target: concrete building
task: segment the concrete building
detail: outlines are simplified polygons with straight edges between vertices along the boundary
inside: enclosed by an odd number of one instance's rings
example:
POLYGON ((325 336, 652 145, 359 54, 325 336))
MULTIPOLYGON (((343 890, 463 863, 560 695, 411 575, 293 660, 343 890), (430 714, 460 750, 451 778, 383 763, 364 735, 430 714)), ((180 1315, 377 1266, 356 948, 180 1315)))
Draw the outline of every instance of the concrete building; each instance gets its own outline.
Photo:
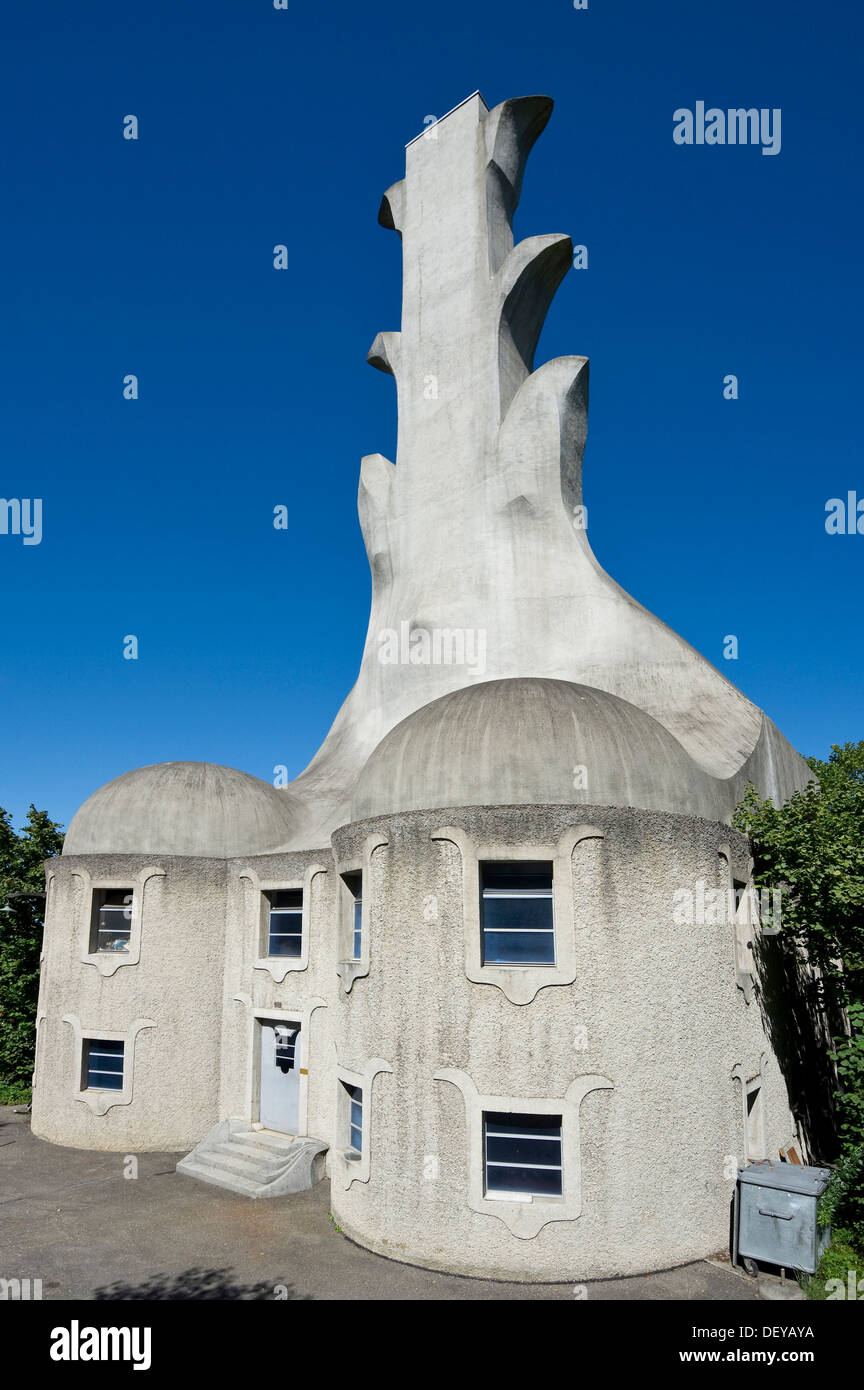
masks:
POLYGON ((511 227, 527 158, 552 109, 547 97, 512 99, 490 110, 477 92, 406 147, 406 176, 386 192, 378 219, 403 241, 402 330, 378 334, 368 360, 396 380, 400 430, 396 464, 376 454, 362 460, 358 506, 373 579, 372 614, 359 676, 316 758, 288 789, 213 764, 173 763, 131 771, 95 792, 72 820, 62 857, 50 862, 33 1111, 34 1132, 58 1144, 98 1149, 190 1149, 182 1170, 253 1196, 279 1196, 330 1174, 334 1218, 359 1243, 394 1258, 438 1269, 517 1280, 580 1279, 660 1269, 726 1248, 737 1160, 773 1155, 796 1126, 755 988, 749 843, 729 823, 748 781, 780 802, 810 779, 809 769, 766 716, 693 649, 622 590, 596 563, 583 521, 581 466, 587 428, 587 359, 567 356, 534 368, 533 354, 548 306, 574 254, 567 235, 533 236, 515 246, 511 227))

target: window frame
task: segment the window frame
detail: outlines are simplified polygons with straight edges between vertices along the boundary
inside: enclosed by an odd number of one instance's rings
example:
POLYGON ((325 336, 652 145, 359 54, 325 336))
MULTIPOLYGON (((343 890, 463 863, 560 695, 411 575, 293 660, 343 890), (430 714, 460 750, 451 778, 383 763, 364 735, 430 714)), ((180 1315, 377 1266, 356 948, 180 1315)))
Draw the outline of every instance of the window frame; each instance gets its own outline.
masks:
POLYGON ((320 910, 320 892, 313 884, 318 874, 328 874, 328 867, 315 860, 280 877, 260 877, 256 869, 247 863, 239 872, 237 880, 245 894, 245 904, 241 914, 246 926, 243 950, 244 960, 248 963, 250 951, 255 953, 250 968, 267 972, 276 984, 281 984, 289 973, 308 970, 313 921, 320 910), (269 928, 270 909, 269 893, 292 892, 301 891, 301 947, 299 956, 269 956, 270 935, 269 928))
MULTIPOLYGON (((464 1102, 467 1181, 467 1204, 470 1210, 499 1218, 518 1238, 532 1238, 549 1222, 576 1220, 582 1213, 581 1133, 581 1107, 587 1096, 598 1090, 614 1091, 615 1083, 604 1075, 593 1073, 573 1077, 563 1096, 539 1098, 481 1095, 471 1077, 464 1071, 449 1068, 434 1072, 433 1081, 449 1083, 460 1091, 464 1102), (486 1194, 485 1116, 490 1113, 511 1115, 542 1115, 561 1118, 561 1157, 562 1191, 561 1196, 525 1194, 486 1194)), ((590 1102, 592 1113, 597 1119, 605 1115, 606 1103, 598 1097, 590 1102)), ((449 1109, 443 1113, 439 1107, 439 1125, 452 1129, 453 1117, 449 1109)))
POLYGON ((362 908, 363 904, 363 869, 345 871, 339 875, 342 887, 348 895, 344 900, 347 904, 347 915, 349 919, 349 937, 353 952, 346 958, 350 962, 362 962, 364 941, 362 908), (355 880, 357 884, 357 891, 348 880, 355 880))
POLYGON ((90 1036, 83 1038, 81 1090, 89 1092, 122 1092, 124 1088, 124 1080, 126 1064, 126 1039, 95 1038, 90 1036), (109 1068, 94 1068, 90 1060, 95 1056, 99 1058, 118 1055, 122 1064, 117 1072, 109 1068), (91 1075, 95 1070, 100 1075, 118 1075, 120 1085, 94 1084, 91 1080, 91 1075), (95 1047, 108 1050, 104 1052, 94 1052, 95 1047), (111 1050, 119 1047, 119 1052, 111 1050))
POLYGON ((513 1004, 528 1005, 542 988, 572 984, 577 977, 577 946, 575 900, 580 869, 573 856, 577 846, 587 840, 605 840, 604 831, 595 826, 584 823, 566 828, 554 843, 515 843, 506 845, 476 841, 472 835, 459 826, 444 826, 432 832, 430 839, 452 842, 462 856, 462 913, 464 932, 464 968, 466 976, 471 982, 496 985, 513 1004), (480 865, 501 862, 552 862, 553 919, 555 964, 504 965, 483 963, 481 944, 482 921, 480 891, 480 865))
MULTIPOLYGON (((534 1200, 563 1200, 564 1190, 564 1152, 563 1137, 564 1115, 551 1112, 547 1118, 558 1120, 557 1135, 530 1134, 508 1134, 502 1129, 501 1133, 490 1133, 490 1122, 501 1127, 501 1119, 492 1119, 503 1115, 510 1121, 518 1120, 520 1113, 532 1120, 539 1118, 538 1112, 500 1112, 484 1110, 481 1117, 483 1140, 483 1191, 487 1200, 527 1201, 534 1200), (500 1159, 492 1159, 489 1155, 489 1138, 503 1138, 508 1144, 525 1137, 551 1145, 557 1144, 557 1163, 521 1163, 500 1159), (557 1171, 560 1175, 558 1192, 548 1192, 489 1187, 489 1171, 490 1167, 495 1168, 506 1168, 526 1172, 557 1171)), ((531 1126, 526 1119, 523 1129, 543 1130, 543 1126, 531 1126)))
POLYGON ((358 1159, 362 1157, 364 1149, 363 1132, 364 1095, 362 1086, 342 1079, 340 1083, 346 1092, 345 1105, 345 1112, 347 1124, 347 1141, 344 1147, 344 1152, 349 1156, 355 1155, 358 1159))
POLYGON ((139 1035, 145 1030, 154 1029, 158 1026, 155 1020, 137 1017, 127 1029, 120 1031, 83 1025, 78 1015, 65 1014, 61 1020, 72 1028, 72 1082, 74 1099, 87 1105, 94 1115, 101 1117, 114 1107, 130 1105, 133 1099, 139 1035), (92 1042, 116 1042, 124 1044, 122 1080, 122 1088, 97 1089, 88 1087, 89 1069, 89 1049, 92 1042))
POLYGON ((375 1079, 381 1074, 391 1074, 394 1068, 380 1057, 368 1060, 358 1071, 337 1063, 334 1127, 335 1143, 331 1150, 331 1180, 339 1182, 346 1191, 355 1182, 368 1183, 370 1179, 372 1151, 371 1137, 375 1079), (359 1151, 351 1143, 352 1096, 351 1092, 356 1090, 360 1092, 361 1147, 359 1151))
POLYGON ((388 847, 388 840, 375 832, 366 836, 359 853, 338 862, 336 869, 338 900, 338 946, 339 956, 336 967, 344 991, 349 994, 356 980, 369 975, 371 963, 373 904, 376 900, 374 891, 373 860, 376 851, 388 847), (357 899, 345 879, 360 874, 360 957, 354 954, 357 931, 355 916, 357 899))
POLYGON ((121 877, 94 876, 86 867, 76 866, 71 869, 71 879, 80 885, 75 911, 78 921, 79 957, 82 963, 94 966, 103 977, 113 976, 119 968, 136 965, 140 962, 142 931, 145 907, 150 895, 150 880, 166 877, 166 870, 160 866, 151 865, 121 877), (121 891, 127 893, 132 890, 130 932, 127 951, 93 950, 94 894, 109 891, 121 891))
POLYGON ((125 929, 126 948, 116 954, 128 955, 131 942, 133 913, 135 905, 135 886, 126 886, 118 888, 102 886, 91 888, 91 915, 90 954, 109 955, 115 954, 112 948, 99 946, 99 935, 106 930, 98 924, 104 910, 114 911, 121 910, 128 925, 125 929), (104 901, 106 895, 124 893, 124 904, 110 904, 104 901))
POLYGON ((281 962, 299 960, 303 953, 304 927, 304 895, 302 886, 297 888, 262 889, 262 895, 269 905, 264 908, 265 917, 264 934, 267 940, 262 940, 262 949, 266 944, 266 951, 262 951, 262 958, 281 962), (298 930, 287 932, 273 932, 273 917, 289 916, 297 920, 298 930), (296 939, 299 947, 296 952, 274 952, 272 948, 274 936, 296 939), (293 907, 281 906, 273 903, 272 899, 279 894, 296 894, 299 898, 299 904, 293 907))
POLYGON ((481 965, 509 968, 531 968, 554 969, 556 964, 556 944, 554 886, 555 871, 554 860, 524 860, 479 860, 478 869, 480 897, 481 965), (505 901, 527 901, 540 900, 549 902, 551 924, 548 928, 487 926, 486 918, 486 902, 505 901), (552 960, 513 960, 489 959, 487 952, 487 938, 494 935, 523 936, 533 935, 551 937, 552 960), (517 865, 529 872, 532 864, 549 864, 549 889, 488 887, 484 882, 487 870, 504 863, 513 866, 517 865))

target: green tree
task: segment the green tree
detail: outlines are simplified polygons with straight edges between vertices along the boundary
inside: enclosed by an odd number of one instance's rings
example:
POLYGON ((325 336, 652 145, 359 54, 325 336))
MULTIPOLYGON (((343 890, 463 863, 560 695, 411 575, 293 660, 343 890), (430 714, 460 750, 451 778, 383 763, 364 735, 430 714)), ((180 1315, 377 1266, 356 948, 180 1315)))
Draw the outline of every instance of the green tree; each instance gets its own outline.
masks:
POLYGON ((44 861, 60 853, 63 842, 61 827, 31 804, 24 829, 18 835, 12 826, 10 814, 0 808, 0 1099, 13 1100, 26 1098, 33 1061, 39 978, 39 961, 44 921, 44 861))
POLYGON ((844 1216, 864 1232, 864 1204, 862 1160, 864 1145, 864 741, 833 746, 828 760, 807 759, 815 777, 804 790, 795 793, 781 808, 761 799, 750 785, 734 817, 735 826, 749 835, 754 843, 754 875, 758 888, 782 888, 781 934, 776 940, 780 951, 797 965, 793 973, 799 985, 810 992, 811 1002, 830 1023, 824 1050, 836 1069, 835 1092, 837 1137, 848 1180, 844 1216), (806 971, 796 968, 801 961, 807 961, 806 971))

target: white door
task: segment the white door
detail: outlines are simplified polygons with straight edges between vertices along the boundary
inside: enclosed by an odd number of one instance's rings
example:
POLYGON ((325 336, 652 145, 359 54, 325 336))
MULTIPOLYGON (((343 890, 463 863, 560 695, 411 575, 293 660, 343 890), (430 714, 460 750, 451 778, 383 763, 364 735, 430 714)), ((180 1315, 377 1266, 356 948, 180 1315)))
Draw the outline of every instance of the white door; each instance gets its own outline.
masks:
POLYGON ((299 1125, 300 1039, 300 1025, 293 1022, 283 1023, 263 1019, 259 1025, 259 1121, 265 1128, 296 1135, 299 1125))

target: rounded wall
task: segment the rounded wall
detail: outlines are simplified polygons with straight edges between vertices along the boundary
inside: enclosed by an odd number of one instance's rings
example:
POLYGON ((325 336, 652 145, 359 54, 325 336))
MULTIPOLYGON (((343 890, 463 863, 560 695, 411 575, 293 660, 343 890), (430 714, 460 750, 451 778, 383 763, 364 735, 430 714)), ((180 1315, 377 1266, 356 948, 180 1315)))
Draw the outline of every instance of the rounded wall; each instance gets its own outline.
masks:
POLYGON ((767 1154, 792 1135, 786 1092, 755 1001, 748 1005, 737 983, 733 924, 680 924, 682 893, 695 892, 697 918, 700 887, 726 887, 718 851, 730 847, 734 877, 747 878, 748 842, 724 825, 670 814, 623 809, 519 806, 417 812, 345 827, 332 838, 337 859, 349 860, 372 830, 388 842, 371 861, 370 971, 338 999, 338 1065, 357 1075, 383 1063, 369 1088, 366 1180, 336 1147, 331 1155, 333 1214, 348 1236, 395 1259, 449 1271, 504 1279, 557 1281, 639 1273, 697 1259, 727 1248, 736 1163, 745 1161, 742 1081, 761 1073, 764 1143, 767 1154), (514 1003, 496 983, 467 979, 463 865, 466 853, 517 858, 550 845, 582 822, 596 832, 573 845, 567 914, 555 914, 558 951, 571 934, 573 981, 541 988, 528 1003, 514 1003), (569 1134, 564 1153, 566 1199, 489 1202, 483 1193, 480 1112, 514 1102, 559 1102, 569 1134))
POLYGON ((60 857, 49 864, 32 1115, 32 1132, 45 1139, 68 1146, 104 1150, 176 1150, 192 1148, 218 1119, 225 905, 225 863, 210 859, 124 855, 84 855, 60 857), (128 953, 104 956, 90 951, 91 906, 93 889, 105 884, 133 888, 132 937, 128 953), (88 1037, 124 1040, 124 1082, 123 1093, 82 1091, 82 1041, 88 1037))

